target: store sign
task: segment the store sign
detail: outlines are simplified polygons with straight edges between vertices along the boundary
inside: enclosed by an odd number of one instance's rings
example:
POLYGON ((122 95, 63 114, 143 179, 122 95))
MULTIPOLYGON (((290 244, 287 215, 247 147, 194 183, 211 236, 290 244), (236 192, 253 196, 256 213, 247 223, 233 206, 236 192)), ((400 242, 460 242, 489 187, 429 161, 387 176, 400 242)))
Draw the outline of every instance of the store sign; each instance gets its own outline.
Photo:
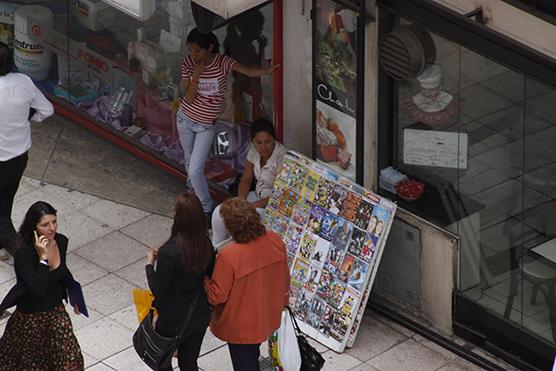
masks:
POLYGON ((269 0, 193 0, 193 2, 225 18, 229 18, 248 10, 254 7, 264 3, 269 0))
POLYGON ((103 80, 108 82, 112 81, 113 75, 113 62, 109 59, 86 47, 86 43, 80 43, 69 38, 69 49, 67 48, 68 42, 67 36, 61 33, 56 31, 51 27, 44 26, 32 19, 28 19, 27 26, 27 33, 31 39, 42 44, 51 51, 61 56, 68 58, 70 63, 76 63, 85 65, 91 74, 103 80))

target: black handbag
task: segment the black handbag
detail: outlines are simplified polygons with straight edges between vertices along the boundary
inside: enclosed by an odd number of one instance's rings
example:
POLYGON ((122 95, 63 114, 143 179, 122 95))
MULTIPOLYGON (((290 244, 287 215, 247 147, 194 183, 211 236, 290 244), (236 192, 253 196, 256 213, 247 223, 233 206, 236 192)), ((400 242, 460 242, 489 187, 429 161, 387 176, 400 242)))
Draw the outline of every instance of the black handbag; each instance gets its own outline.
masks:
POLYGON ((313 347, 309 343, 301 331, 298 325, 294 315, 292 311, 289 307, 286 307, 290 313, 294 326, 297 335, 297 339, 301 357, 302 361, 300 371, 317 371, 322 369, 325 362, 325 360, 319 352, 313 347))
POLYGON ((140 358, 153 370, 170 367, 173 353, 180 345, 184 334, 190 321, 193 311, 197 304, 202 286, 198 290, 195 298, 188 312, 182 327, 178 334, 174 337, 165 337, 158 334, 153 327, 152 323, 155 312, 151 309, 149 313, 143 320, 136 331, 133 336, 133 346, 140 358))

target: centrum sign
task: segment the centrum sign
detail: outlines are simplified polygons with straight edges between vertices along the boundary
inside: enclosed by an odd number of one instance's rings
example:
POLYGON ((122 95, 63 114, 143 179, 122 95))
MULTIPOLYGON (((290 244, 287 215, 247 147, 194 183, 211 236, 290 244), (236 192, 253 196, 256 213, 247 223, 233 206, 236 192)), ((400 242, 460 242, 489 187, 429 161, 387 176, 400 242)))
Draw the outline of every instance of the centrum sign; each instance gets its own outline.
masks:
POLYGON ((113 78, 113 62, 90 49, 86 47, 86 43, 80 43, 74 40, 70 39, 65 35, 55 30, 50 26, 46 26, 33 19, 29 18, 27 22, 27 34, 30 39, 40 43, 53 52, 69 59, 70 63, 77 63, 86 65, 89 71, 95 76, 109 83, 113 78))

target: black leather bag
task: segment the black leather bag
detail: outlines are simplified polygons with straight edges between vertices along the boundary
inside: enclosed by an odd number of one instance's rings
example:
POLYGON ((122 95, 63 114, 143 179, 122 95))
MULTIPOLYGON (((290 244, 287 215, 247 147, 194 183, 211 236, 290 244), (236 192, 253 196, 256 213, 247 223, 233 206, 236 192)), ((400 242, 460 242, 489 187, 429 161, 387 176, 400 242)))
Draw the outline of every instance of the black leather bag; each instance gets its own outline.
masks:
POLYGON ((298 343, 301 357, 302 361, 300 371, 317 371, 322 369, 324 365, 325 360, 319 352, 313 347, 309 343, 301 331, 298 325, 294 315, 291 309, 287 307, 293 321, 294 326, 297 336, 298 343))
POLYGON ((143 320, 136 331, 133 336, 133 346, 140 358, 153 370, 158 370, 162 368, 171 367, 171 362, 173 353, 179 346, 190 321, 193 311, 197 304, 201 288, 201 286, 198 290, 192 306, 189 309, 183 325, 179 333, 174 337, 164 337, 158 334, 152 326, 154 311, 151 309, 149 313, 143 320))

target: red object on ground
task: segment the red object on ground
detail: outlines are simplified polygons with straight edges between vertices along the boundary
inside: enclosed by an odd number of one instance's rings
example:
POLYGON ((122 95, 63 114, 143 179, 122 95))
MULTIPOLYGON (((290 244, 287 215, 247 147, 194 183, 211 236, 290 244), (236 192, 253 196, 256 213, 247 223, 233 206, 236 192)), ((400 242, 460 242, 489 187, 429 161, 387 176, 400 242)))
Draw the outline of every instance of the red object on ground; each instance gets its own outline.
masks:
POLYGON ((417 180, 407 180, 396 183, 395 188, 397 193, 399 197, 407 201, 412 201, 416 200, 421 196, 424 191, 425 184, 421 181, 417 180))

